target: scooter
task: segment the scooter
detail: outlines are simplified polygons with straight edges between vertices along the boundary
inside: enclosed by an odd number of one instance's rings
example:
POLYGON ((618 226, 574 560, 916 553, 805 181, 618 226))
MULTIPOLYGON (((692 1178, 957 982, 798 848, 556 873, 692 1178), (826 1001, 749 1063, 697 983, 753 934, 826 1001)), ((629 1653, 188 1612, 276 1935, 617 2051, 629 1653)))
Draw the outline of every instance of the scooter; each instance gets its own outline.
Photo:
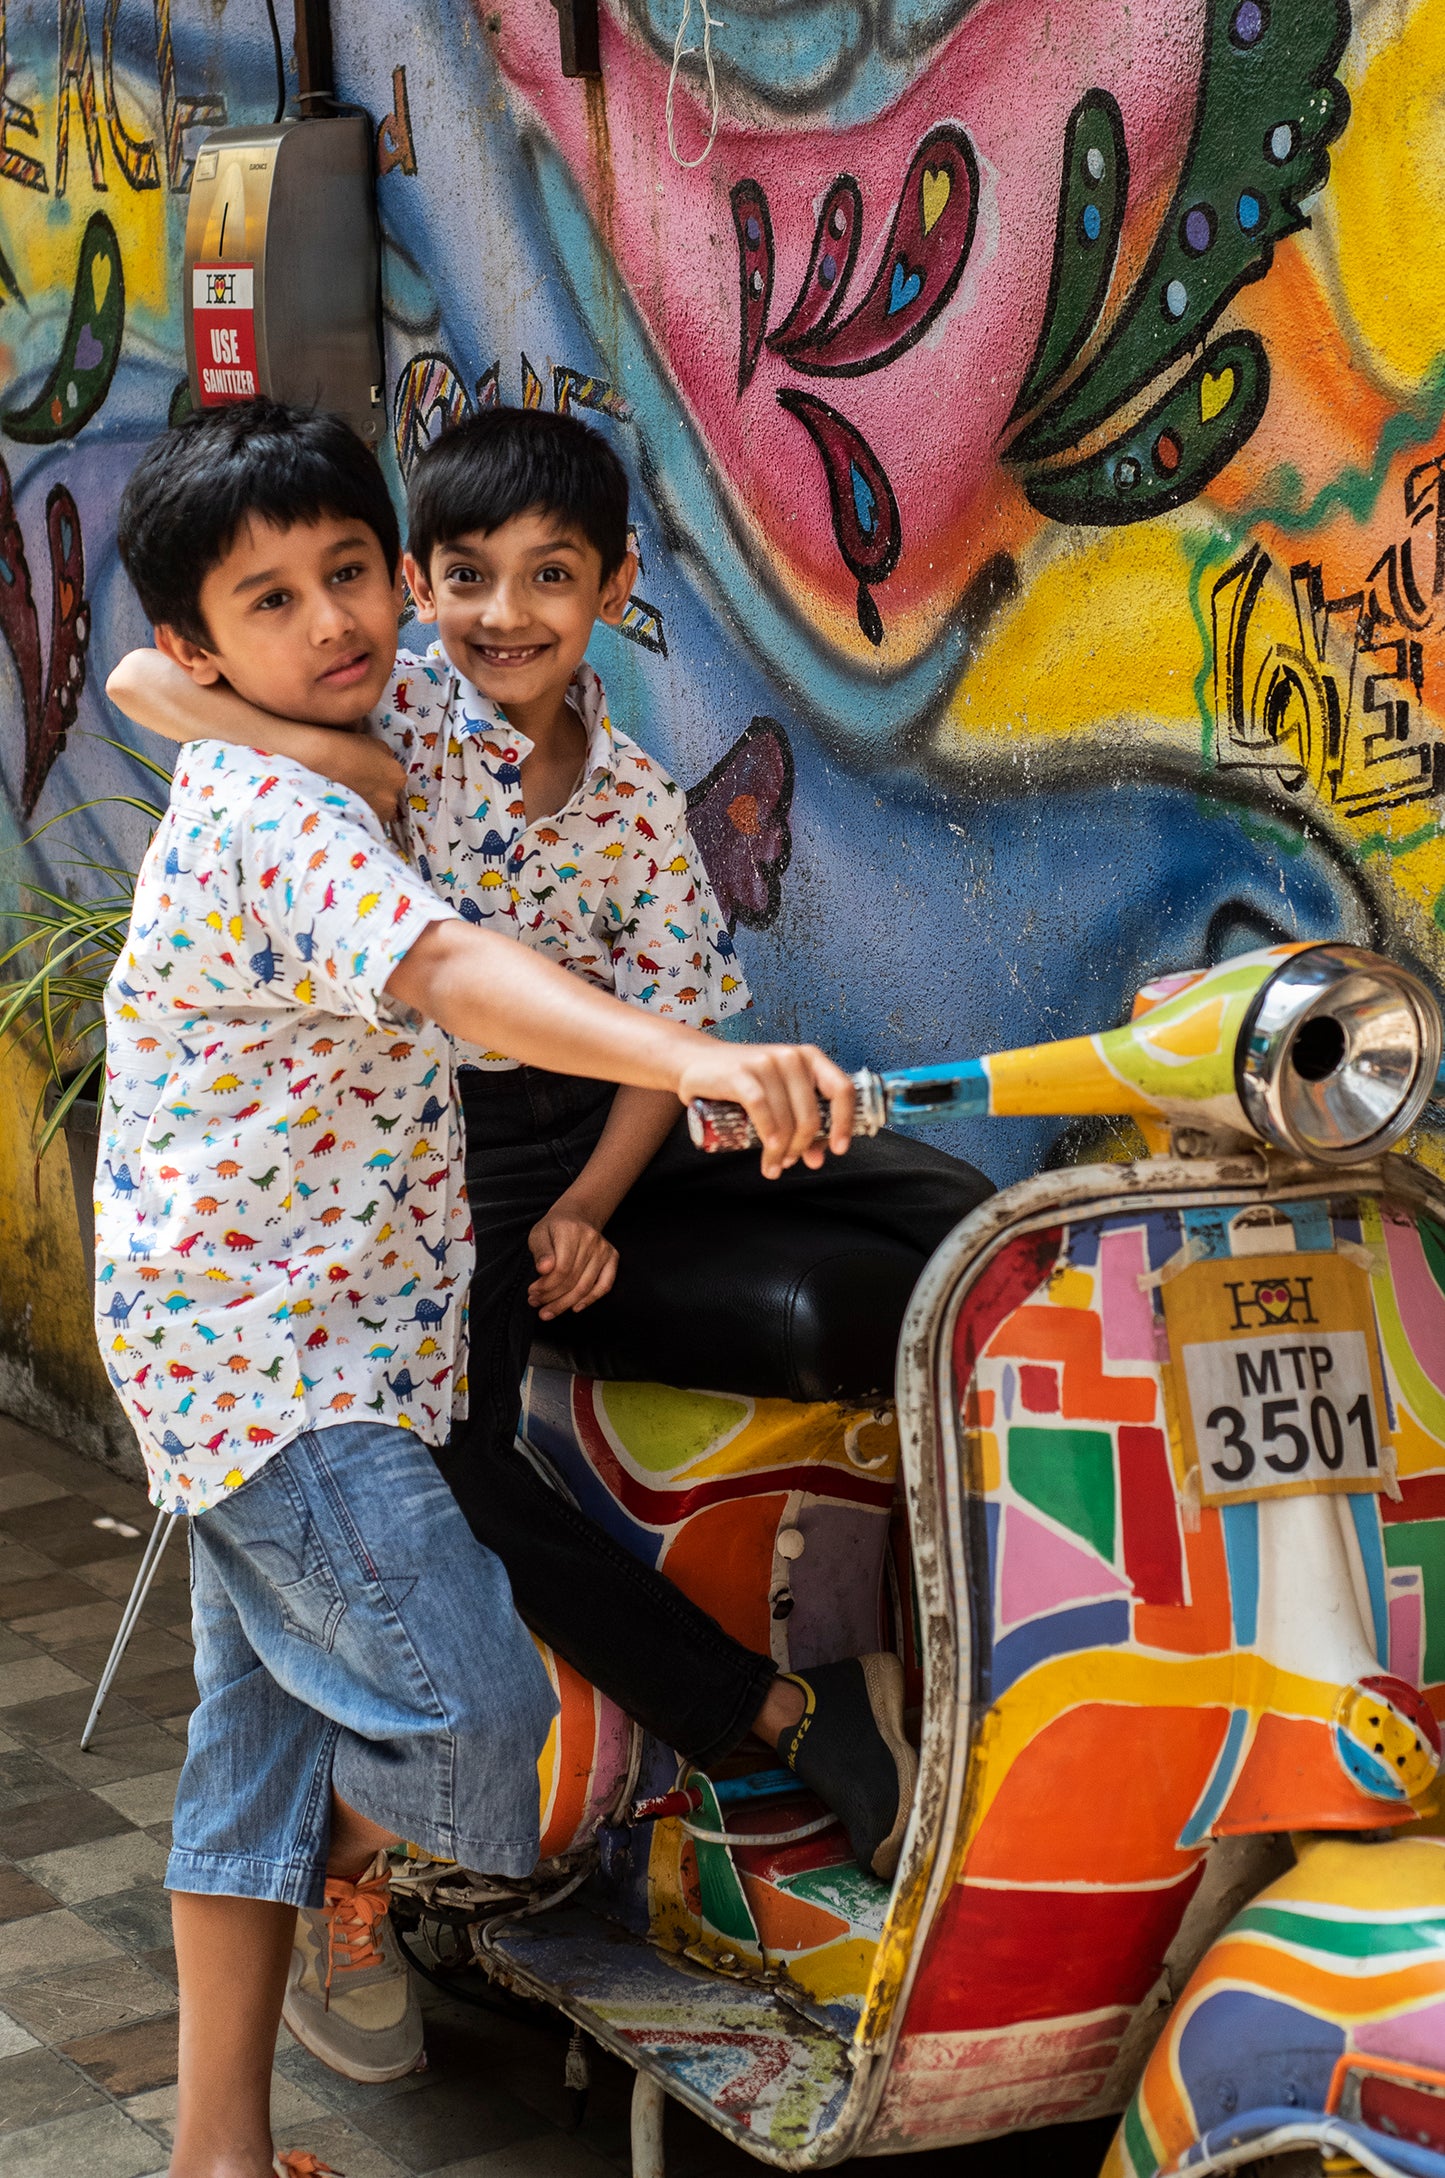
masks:
MULTIPOLYGON (((1351 946, 1275 946, 1147 987, 1121 1029, 957 1064, 858 1077, 860 1127, 981 1114, 1121 1115, 1138 1129, 1140 1155, 1042 1173, 983 1203, 937 1250, 912 1295, 897 1358, 896 1404, 697 1391, 548 1364, 531 1370, 523 1437, 561 1486, 783 1669, 892 1644, 904 1660, 921 1751, 919 1789, 895 1883, 860 1871, 831 1815, 763 1756, 707 1776, 648 1739, 556 1657, 548 1660, 561 1705, 540 1769, 545 1865, 526 1895, 429 1863, 399 1878, 403 1913, 437 1941, 446 1922, 489 1977, 551 2006, 634 2068, 634 2178, 662 2178, 664 2098, 684 2103, 763 2162, 794 2170, 1123 2112, 1105 2178, 1226 2170, 1294 2151, 1387 2178, 1445 2178, 1445 1793, 1435 1701, 1445 1695, 1445 1187, 1397 1147, 1438 1087, 1442 1022, 1431 994, 1402 968, 1351 946)), ((736 1109, 695 1106, 694 1136, 710 1147, 745 1138, 736 1109)))

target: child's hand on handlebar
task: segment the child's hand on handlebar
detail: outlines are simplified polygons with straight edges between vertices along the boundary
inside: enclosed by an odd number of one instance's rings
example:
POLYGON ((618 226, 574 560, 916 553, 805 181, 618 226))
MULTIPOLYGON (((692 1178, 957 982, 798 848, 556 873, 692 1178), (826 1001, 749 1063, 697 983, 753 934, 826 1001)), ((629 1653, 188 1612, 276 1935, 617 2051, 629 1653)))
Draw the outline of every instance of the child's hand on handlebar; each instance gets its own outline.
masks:
POLYGON ((761 1140, 763 1177, 774 1178, 800 1159, 815 1170, 824 1162, 825 1146, 819 1139, 819 1096, 831 1105, 831 1122, 826 1147, 836 1154, 846 1153, 853 1135, 855 1090, 848 1076, 815 1045, 719 1045, 684 1066, 676 1090, 684 1104, 697 1096, 731 1101, 744 1106, 761 1140))

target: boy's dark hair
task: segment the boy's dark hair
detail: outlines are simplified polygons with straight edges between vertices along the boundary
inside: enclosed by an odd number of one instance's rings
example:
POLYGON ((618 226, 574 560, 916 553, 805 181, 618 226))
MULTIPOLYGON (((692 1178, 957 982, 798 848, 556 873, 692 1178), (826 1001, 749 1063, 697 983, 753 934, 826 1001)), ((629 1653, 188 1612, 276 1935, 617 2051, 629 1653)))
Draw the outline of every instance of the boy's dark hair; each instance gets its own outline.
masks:
POLYGON ((408 546, 417 563, 427 569, 433 552, 472 532, 490 533, 517 516, 537 508, 576 528, 600 554, 604 580, 616 570, 628 552, 628 483, 622 464, 605 439, 572 415, 499 406, 484 409, 449 430, 420 454, 410 476, 408 496, 408 546))
POLYGON ((401 551, 397 518, 377 460, 348 424, 337 416, 259 399, 191 413, 150 445, 127 483, 118 514, 118 543, 121 559, 151 623, 168 625, 187 641, 210 643, 199 604, 202 583, 224 556, 241 526, 251 515, 282 528, 330 516, 362 523, 375 534, 393 574, 401 551))

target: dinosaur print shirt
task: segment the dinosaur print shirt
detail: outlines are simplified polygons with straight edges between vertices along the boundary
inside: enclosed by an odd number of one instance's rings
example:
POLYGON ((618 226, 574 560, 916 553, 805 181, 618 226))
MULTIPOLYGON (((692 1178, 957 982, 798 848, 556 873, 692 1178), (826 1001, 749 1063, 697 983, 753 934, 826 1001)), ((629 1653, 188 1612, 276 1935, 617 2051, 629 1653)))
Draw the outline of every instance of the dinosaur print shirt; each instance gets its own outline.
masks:
POLYGON ((110 1376, 142 1443, 154 1502, 172 1512, 200 1513, 235 1489, 294 1437, 353 1414, 412 1428, 430 1445, 446 1441, 455 1403, 464 1411, 465 1297, 473 1258, 450 1043, 442 1031, 393 1018, 383 986, 425 928, 452 913, 397 857, 362 800, 290 762, 210 741, 181 749, 168 808, 139 872, 130 929, 105 993, 107 1059, 96 1197, 96 1328, 110 1376))
MULTIPOLYGON (((751 1005, 734 946, 688 825, 685 795, 659 764, 610 722, 600 677, 584 662, 568 694, 587 731, 587 758, 578 790, 561 811, 528 826, 519 769, 533 745, 494 704, 459 674, 438 642, 422 657, 402 652, 373 725, 407 768, 407 847, 420 875, 466 918, 517 938, 620 998, 705 1029, 751 1005)), ((459 1045, 460 1062, 499 1072, 517 1063, 503 1053, 459 1045)))

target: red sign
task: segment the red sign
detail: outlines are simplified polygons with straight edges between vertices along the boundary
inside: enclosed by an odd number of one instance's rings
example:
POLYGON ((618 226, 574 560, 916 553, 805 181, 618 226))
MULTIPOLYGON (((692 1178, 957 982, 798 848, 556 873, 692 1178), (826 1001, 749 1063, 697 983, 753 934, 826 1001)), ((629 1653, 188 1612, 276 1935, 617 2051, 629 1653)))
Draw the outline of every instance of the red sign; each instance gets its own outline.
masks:
POLYGON ((192 306, 201 406, 213 406, 255 398, 259 392, 254 325, 252 266, 213 265, 193 267, 192 306))

